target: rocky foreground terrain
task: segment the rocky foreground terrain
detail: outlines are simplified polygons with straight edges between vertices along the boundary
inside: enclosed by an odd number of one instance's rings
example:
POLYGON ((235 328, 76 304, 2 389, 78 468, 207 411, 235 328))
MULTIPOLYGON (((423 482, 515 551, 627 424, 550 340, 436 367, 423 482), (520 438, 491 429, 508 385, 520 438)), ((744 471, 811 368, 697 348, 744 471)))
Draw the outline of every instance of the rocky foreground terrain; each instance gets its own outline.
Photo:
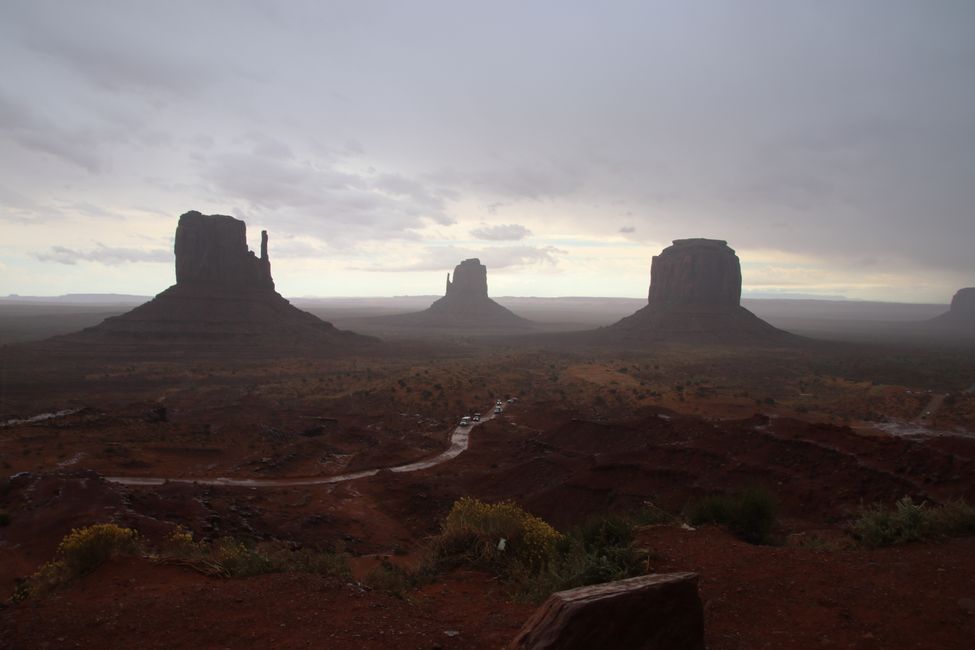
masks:
POLYGON ((4 607, 0 614, 4 647, 141 643, 150 647, 252 643, 298 648, 328 640, 341 648, 415 647, 500 647, 514 636, 536 605, 519 601, 496 577, 462 568, 395 595, 366 579, 384 558, 409 570, 419 566, 452 503, 462 496, 514 501, 564 531, 597 513, 638 511, 648 502, 678 517, 687 504, 705 495, 759 485, 774 493, 781 506, 773 546, 750 546, 715 525, 687 530, 675 521, 638 528, 649 570, 698 572, 709 648, 906 647, 963 648, 974 631, 970 592, 975 580, 972 538, 936 539, 885 549, 862 548, 847 528, 861 504, 890 503, 905 496, 935 504, 975 496, 975 399, 963 390, 971 359, 922 351, 876 352, 861 348, 656 348, 638 353, 597 348, 545 351, 488 344, 481 348, 400 349, 394 354, 327 359, 132 357, 64 357, 64 346, 6 349, 0 457, 6 476, 0 504, 10 522, 0 529, 0 584, 9 598, 17 582, 52 557, 60 539, 73 528, 107 521, 134 528, 152 545, 180 526, 200 539, 280 540, 297 548, 343 548, 350 555, 351 577, 327 578, 295 573, 237 578, 211 577, 185 567, 122 558, 42 599, 4 607), (240 487, 181 484, 126 486, 106 481, 106 476, 282 478, 334 475, 413 462, 440 453, 460 414, 488 408, 496 398, 519 397, 502 415, 473 429, 469 450, 449 462, 412 473, 388 472, 325 486, 240 487), (939 395, 942 404, 921 426, 929 435, 896 436, 883 433, 883 425, 914 422, 939 395))

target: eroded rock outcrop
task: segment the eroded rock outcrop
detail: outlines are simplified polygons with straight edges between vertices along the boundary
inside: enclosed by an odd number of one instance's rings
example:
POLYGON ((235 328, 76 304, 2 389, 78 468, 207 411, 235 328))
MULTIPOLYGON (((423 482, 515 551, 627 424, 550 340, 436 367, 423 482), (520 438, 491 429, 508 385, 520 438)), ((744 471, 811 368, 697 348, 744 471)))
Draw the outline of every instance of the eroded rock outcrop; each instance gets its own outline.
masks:
POLYGON ((727 246, 727 241, 696 238, 679 240, 651 259, 651 282, 648 299, 648 303, 663 306, 705 306, 719 308, 734 308, 740 304, 741 290, 741 273, 739 260, 734 250, 727 246))
POLYGON ((474 258, 465 260, 455 267, 453 283, 449 273, 447 277, 445 298, 460 300, 480 300, 488 298, 487 279, 487 270, 485 265, 481 264, 479 259, 474 258))
POLYGON ((180 217, 176 232, 174 247, 177 285, 227 287, 251 289, 274 289, 268 254, 268 231, 262 231, 261 258, 256 257, 247 247, 245 222, 232 217, 223 215, 204 215, 196 211, 190 211, 180 217))
POLYGON ((696 238, 677 240, 652 259, 648 305, 634 314, 605 329, 613 334, 633 338, 709 342, 754 342, 786 338, 790 336, 765 322, 740 305, 741 289, 740 260, 724 240, 696 238))
POLYGON ((252 342, 261 346, 278 345, 331 345, 354 346, 374 343, 376 339, 337 329, 331 324, 293 306, 276 291, 270 268, 267 231, 262 232, 261 256, 257 256, 246 247, 246 223, 227 215, 205 215, 193 210, 180 216, 174 244, 177 282, 150 301, 122 315, 107 319, 99 325, 69 337, 88 340, 107 339, 112 341, 133 340, 143 343, 162 342, 252 342))
POLYGON ((958 290, 953 297, 950 306, 949 311, 931 320, 934 325, 969 333, 975 337, 975 287, 969 287, 958 290))
POLYGON ((697 575, 692 572, 650 575, 553 593, 524 625, 518 635, 508 646, 508 650, 588 650, 594 648, 611 648, 615 650, 704 650, 704 628, 703 607, 698 594, 697 575))
POLYGON ((489 297, 487 283, 487 269, 477 258, 465 260, 455 267, 452 280, 448 273, 445 295, 436 301, 426 310, 414 313, 383 317, 383 322, 399 326, 433 328, 455 328, 469 330, 523 329, 531 327, 531 322, 518 316, 489 297))

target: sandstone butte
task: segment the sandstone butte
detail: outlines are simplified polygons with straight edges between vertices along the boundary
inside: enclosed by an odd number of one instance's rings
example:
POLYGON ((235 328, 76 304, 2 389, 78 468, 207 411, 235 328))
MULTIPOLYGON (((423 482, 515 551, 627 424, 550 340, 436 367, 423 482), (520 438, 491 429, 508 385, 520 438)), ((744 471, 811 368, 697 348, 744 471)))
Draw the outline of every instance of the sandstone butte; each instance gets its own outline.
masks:
POLYGON ((968 333, 975 334, 975 287, 969 287, 958 290, 953 297, 950 306, 949 311, 936 317, 929 322, 936 326, 968 333))
POLYGON ((390 324, 410 327, 474 329, 480 330, 505 329, 529 329, 532 325, 531 321, 518 316, 493 300, 488 296, 487 269, 476 257, 463 261, 455 267, 452 280, 448 272, 445 295, 424 311, 386 317, 382 317, 382 321, 390 324))
POLYGON ((268 251, 268 234, 263 230, 260 258, 247 248, 245 222, 227 215, 205 215, 192 210, 180 216, 174 244, 176 283, 146 303, 124 314, 107 319, 98 325, 62 338, 64 340, 153 343, 248 343, 262 345, 360 346, 375 343, 376 339, 337 329, 331 324, 293 306, 275 290, 268 251))
POLYGON ((651 260, 651 280, 647 306, 614 324, 596 332, 623 339, 664 340, 681 342, 748 343, 784 341, 796 338, 768 324, 740 305, 741 291, 741 271, 739 258, 724 240, 695 238, 676 240, 651 260))

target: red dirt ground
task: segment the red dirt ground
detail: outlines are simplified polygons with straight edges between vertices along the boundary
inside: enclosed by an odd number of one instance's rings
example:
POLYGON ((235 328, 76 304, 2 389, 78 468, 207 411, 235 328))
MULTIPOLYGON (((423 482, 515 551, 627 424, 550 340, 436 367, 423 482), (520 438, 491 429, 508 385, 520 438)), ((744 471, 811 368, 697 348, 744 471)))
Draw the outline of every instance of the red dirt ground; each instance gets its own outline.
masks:
MULTIPOLYGON (((892 388, 871 385, 875 365, 853 364, 842 381, 819 379, 821 361, 776 355, 700 358, 676 375, 671 357, 591 361, 565 353, 494 351, 478 356, 454 349, 438 359, 422 358, 411 352, 395 359, 249 360, 224 368, 213 362, 115 360, 81 369, 57 359, 35 371, 26 355, 17 381, 8 380, 2 417, 19 418, 63 408, 89 407, 67 418, 7 427, 0 434, 0 465, 5 476, 26 469, 31 475, 0 485, 0 510, 10 514, 10 525, 0 528, 0 598, 10 597, 15 581, 51 558, 59 539, 73 527, 110 521, 136 528, 152 543, 179 523, 200 538, 280 539, 311 547, 340 544, 355 556, 357 576, 375 560, 364 556, 404 551, 416 558, 456 498, 511 499, 563 529, 605 511, 630 510, 649 500, 674 512, 702 495, 761 485, 778 495, 783 513, 779 538, 819 535, 849 543, 842 527, 861 503, 890 502, 905 495, 936 502, 962 497, 975 501, 975 443, 972 438, 946 437, 918 440, 858 433, 842 423, 874 409, 897 419, 919 406, 906 380, 892 388), (103 482, 99 474, 276 477, 335 474, 354 468, 386 466, 435 454, 460 413, 507 392, 523 398, 502 417, 478 427, 467 452, 446 464, 409 475, 382 472, 368 479, 327 486, 257 489, 172 484, 129 488, 103 482), (165 422, 148 417, 160 403, 169 409, 165 422), (794 407, 811 402, 804 418, 794 407)), ((181 568, 128 559, 115 561, 58 593, 19 605, 0 605, 0 648, 69 647, 176 647, 499 648, 512 637, 533 606, 511 603, 496 580, 479 573, 452 573, 402 600, 344 581, 290 573, 222 581, 181 568)), ((755 648, 969 648, 975 635, 975 538, 941 541, 875 551, 749 546, 716 529, 689 531, 666 526, 641 532, 655 571, 698 571, 711 650, 755 648)), ((888 382, 934 376, 942 361, 904 363, 888 372, 888 382)), ((970 420, 955 404, 955 423, 971 431, 970 420)))
MULTIPOLYGON (((326 647, 372 649, 499 648, 512 638, 534 607, 510 602, 494 578, 475 572, 455 572, 401 600, 345 581, 291 573, 226 580, 207 577, 184 568, 151 565, 143 560, 117 560, 50 598, 0 611, 0 648, 91 647, 279 647, 283 648, 326 647)), ((693 571, 699 574, 709 650, 834 648, 964 650, 975 636, 975 539, 970 538, 870 551, 750 546, 710 526, 694 531, 669 526, 644 528, 638 541, 650 550, 652 571, 693 571)))
POLYGON ((638 540, 660 557, 651 563, 654 571, 694 571, 700 574, 700 593, 705 605, 705 632, 710 650, 796 650, 814 648, 854 648, 858 650, 896 650, 903 649, 960 650, 971 648, 975 633, 975 537, 876 550, 817 550, 805 548, 753 546, 735 539, 722 530, 709 527, 691 531, 670 527, 646 529, 638 540))

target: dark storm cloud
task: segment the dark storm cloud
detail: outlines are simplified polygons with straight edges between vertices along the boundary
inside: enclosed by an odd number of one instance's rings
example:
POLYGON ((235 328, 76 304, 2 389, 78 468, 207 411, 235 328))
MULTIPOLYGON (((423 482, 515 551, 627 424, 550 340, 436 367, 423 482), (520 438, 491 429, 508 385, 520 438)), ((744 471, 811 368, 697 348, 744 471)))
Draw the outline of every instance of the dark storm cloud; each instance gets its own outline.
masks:
POLYGON ((479 239, 494 241, 517 241, 525 238, 531 236, 531 231, 527 228, 519 224, 503 224, 505 225, 485 226, 471 230, 471 235, 479 239))
POLYGON ((69 265, 75 265, 81 262, 94 262, 114 266, 126 263, 141 262, 172 263, 173 255, 172 251, 159 249, 149 250, 108 246, 98 243, 95 248, 87 251, 72 249, 60 246, 53 246, 47 251, 34 253, 33 256, 40 261, 46 261, 69 265))

